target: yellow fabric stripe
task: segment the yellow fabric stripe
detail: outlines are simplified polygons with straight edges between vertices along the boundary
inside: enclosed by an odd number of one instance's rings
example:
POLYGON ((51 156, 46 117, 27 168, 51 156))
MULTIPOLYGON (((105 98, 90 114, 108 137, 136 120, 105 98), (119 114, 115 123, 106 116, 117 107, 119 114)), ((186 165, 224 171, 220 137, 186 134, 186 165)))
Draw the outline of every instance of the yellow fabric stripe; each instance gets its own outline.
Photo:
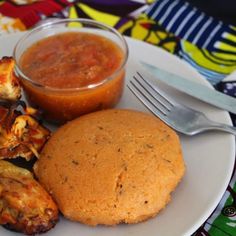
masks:
MULTIPOLYGON (((69 18, 74 19, 78 18, 79 16, 76 11, 75 7, 73 5, 71 8, 70 6, 69 13, 69 18)), ((73 22, 71 23, 69 23, 69 27, 81 27, 81 23, 73 22)))
POLYGON ((236 36, 232 34, 228 33, 225 33, 221 36, 224 36, 222 37, 230 40, 236 43, 236 36))
MULTIPOLYGON (((229 66, 219 65, 207 59, 202 53, 196 46, 192 44, 187 41, 183 41, 181 44, 185 52, 188 52, 189 55, 196 63, 204 68, 215 71, 221 73, 228 74, 235 70, 236 69, 236 65, 229 66)), ((216 54, 216 55, 221 57, 221 59, 223 55, 216 54)), ((225 57, 226 55, 228 60, 229 58, 229 54, 225 55, 225 57)))
POLYGON ((227 60, 232 60, 236 61, 236 55, 223 53, 217 52, 213 52, 214 55, 218 57, 222 58, 223 61, 224 59, 227 60))
POLYGON ((70 6, 69 13, 69 17, 74 19, 79 17, 78 16, 78 15, 74 6, 72 6, 71 8, 70 6))
POLYGON ((215 45, 216 48, 232 52, 236 52, 236 47, 234 46, 232 46, 223 42, 217 42, 215 45))
MULTIPOLYGON (((219 53, 210 53, 209 51, 205 50, 204 51, 204 52, 207 56, 208 57, 215 62, 221 64, 227 65, 231 65, 235 62, 226 61, 229 60, 230 60, 229 56, 230 56, 229 54, 219 53), (223 56, 226 55, 226 57, 223 56), (228 60, 225 60, 226 59, 228 60)), ((236 60, 236 56, 234 56, 235 61, 236 60)), ((232 58, 231 58, 232 61, 234 59, 232 58)))
POLYGON ((234 30, 236 30, 236 26, 230 25, 230 29, 231 28, 234 30))
POLYGON ((120 17, 109 14, 104 12, 98 11, 86 5, 87 4, 78 3, 78 6, 88 15, 93 19, 99 21, 108 25, 112 26, 116 25, 116 24, 120 19, 120 17))

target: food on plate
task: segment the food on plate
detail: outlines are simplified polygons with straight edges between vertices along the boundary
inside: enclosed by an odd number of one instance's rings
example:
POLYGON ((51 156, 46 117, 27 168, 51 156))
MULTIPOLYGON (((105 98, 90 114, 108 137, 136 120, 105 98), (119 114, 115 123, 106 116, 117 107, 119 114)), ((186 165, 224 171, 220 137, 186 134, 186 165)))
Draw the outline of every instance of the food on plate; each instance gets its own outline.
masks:
POLYGON ((43 146, 50 136, 50 131, 39 123, 36 119, 30 115, 35 114, 35 110, 31 108, 26 106, 24 102, 19 101, 13 104, 1 102, 0 107, 0 159, 11 159, 19 157, 25 158, 27 160, 31 160, 34 156, 39 157, 39 153, 43 146), (16 109, 23 106, 25 113, 22 113, 20 110, 16 109))
POLYGON ((11 57, 3 57, 0 61, 0 99, 12 101, 15 101, 19 99, 21 95, 21 89, 18 78, 15 76, 14 71, 15 62, 13 58, 11 57))
POLYGON ((58 209, 56 205, 50 196, 36 180, 34 180, 32 173, 25 169, 16 166, 6 161, 1 160, 0 163, 0 224, 6 227, 15 231, 22 232, 29 235, 34 234, 45 232, 54 227, 58 220, 58 209))
MULTIPOLYGON (((93 29, 88 27, 89 31, 67 31, 60 33, 55 33, 51 36, 44 37, 31 45, 25 45, 28 41, 20 41, 15 51, 17 55, 18 49, 24 46, 26 48, 21 55, 15 56, 17 58, 17 70, 27 97, 32 106, 42 108, 44 117, 49 121, 62 123, 75 118, 79 116, 90 112, 113 107, 119 100, 122 94, 123 88, 125 71, 124 67, 127 59, 127 47, 122 37, 117 35, 109 29, 107 33, 104 25, 100 26, 97 22, 92 24, 93 29), (118 41, 124 45, 124 48, 119 45, 118 41), (97 24, 98 28, 94 28, 97 24)), ((38 29, 29 33, 29 37, 39 33, 38 29)), ((50 31, 54 32, 55 28, 51 28, 50 31)), ((82 22, 83 26, 87 23, 82 22)), ((42 26, 42 35, 44 29, 42 26)), ((58 26, 57 22, 54 23, 58 26)))
POLYGON ((121 223, 136 223, 155 216, 170 200, 170 195, 183 176, 185 169, 179 138, 176 133, 160 120, 152 115, 136 111, 112 109, 88 114, 74 120, 59 128, 52 136, 43 149, 34 167, 35 173, 42 185, 51 193, 63 215, 69 219, 91 225, 103 224, 110 225, 121 223))

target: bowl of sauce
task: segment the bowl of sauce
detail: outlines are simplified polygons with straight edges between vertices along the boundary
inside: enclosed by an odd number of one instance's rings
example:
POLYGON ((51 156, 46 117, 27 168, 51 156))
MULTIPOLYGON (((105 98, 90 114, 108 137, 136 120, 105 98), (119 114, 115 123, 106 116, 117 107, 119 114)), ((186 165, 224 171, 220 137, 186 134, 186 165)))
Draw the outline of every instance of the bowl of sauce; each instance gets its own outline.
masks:
POLYGON ((18 42, 15 47, 13 55, 16 62, 15 72, 19 77, 24 90, 25 96, 31 105, 41 110, 44 118, 52 122, 59 123, 63 123, 85 114, 95 111, 114 107, 120 99, 123 91, 125 72, 125 68, 128 56, 128 49, 126 41, 115 29, 101 23, 92 20, 82 19, 63 19, 45 23, 35 28, 22 37, 18 42))

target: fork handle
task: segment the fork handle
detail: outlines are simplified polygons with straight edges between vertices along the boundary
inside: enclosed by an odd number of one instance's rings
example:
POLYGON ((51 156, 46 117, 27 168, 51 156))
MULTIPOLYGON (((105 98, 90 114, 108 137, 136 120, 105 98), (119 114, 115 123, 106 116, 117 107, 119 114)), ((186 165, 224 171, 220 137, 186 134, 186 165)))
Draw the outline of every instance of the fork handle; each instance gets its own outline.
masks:
POLYGON ((222 131, 230 133, 236 136, 236 127, 231 126, 219 123, 213 123, 210 128, 211 129, 219 130, 222 131))

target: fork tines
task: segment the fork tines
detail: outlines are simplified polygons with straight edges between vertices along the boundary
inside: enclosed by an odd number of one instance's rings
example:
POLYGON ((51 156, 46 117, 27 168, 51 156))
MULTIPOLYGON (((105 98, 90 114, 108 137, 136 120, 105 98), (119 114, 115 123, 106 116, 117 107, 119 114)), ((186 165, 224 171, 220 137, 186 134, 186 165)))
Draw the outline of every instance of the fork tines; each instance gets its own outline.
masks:
POLYGON ((161 116, 166 116, 173 106, 175 104, 169 100, 168 96, 155 85, 151 82, 147 80, 138 72, 137 71, 137 75, 134 75, 132 79, 129 82, 128 87, 135 96, 152 112, 156 115, 161 116))
POLYGON ((207 118, 205 114, 186 106, 179 103, 170 98, 165 92, 160 89, 158 85, 156 85, 151 81, 144 78, 141 74, 137 72, 137 73, 129 82, 127 86, 136 97, 155 115, 157 116, 168 125, 177 131, 187 135, 194 135, 205 131, 214 130, 218 130, 228 132, 232 134, 236 135, 236 128, 223 124, 215 122, 207 118))

